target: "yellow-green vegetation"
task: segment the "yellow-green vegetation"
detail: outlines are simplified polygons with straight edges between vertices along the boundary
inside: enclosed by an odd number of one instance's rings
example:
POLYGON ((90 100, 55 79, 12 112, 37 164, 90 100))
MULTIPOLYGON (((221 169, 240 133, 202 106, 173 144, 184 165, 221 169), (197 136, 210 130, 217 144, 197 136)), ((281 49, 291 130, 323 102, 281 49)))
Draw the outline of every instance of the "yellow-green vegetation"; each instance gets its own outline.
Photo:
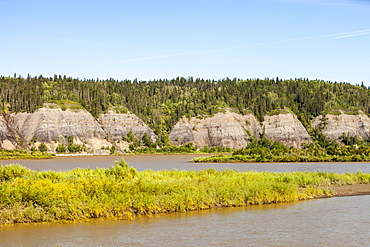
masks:
MULTIPOLYGON (((117 105, 111 104, 107 107, 109 108, 104 112, 107 112, 111 110, 115 112, 116 113, 125 114, 129 112, 127 108, 127 107, 121 105, 117 105)), ((114 92, 112 97, 117 97, 117 93, 116 95, 114 92)))
POLYGON ((283 107, 285 108, 275 109, 270 111, 266 113, 266 114, 270 116, 282 114, 294 113, 287 107, 283 107))
POLYGON ((225 78, 218 80, 212 80, 192 77, 141 81, 128 79, 119 81, 113 78, 105 79, 81 79, 64 76, 45 77, 41 76, 13 77, 0 76, 0 112, 33 112, 45 103, 50 102, 55 102, 63 109, 80 108, 81 106, 96 117, 109 110, 114 110, 121 113, 128 111, 136 115, 155 131, 158 137, 157 141, 158 146, 162 147, 169 144, 168 135, 175 124, 183 117, 198 117, 211 116, 227 108, 241 114, 253 113, 261 123, 266 115, 293 112, 310 133, 310 121, 317 116, 332 112, 338 114, 342 108, 346 113, 358 114, 360 109, 366 115, 370 115, 370 90, 362 84, 358 87, 347 83, 327 82, 320 80, 310 80, 306 78, 300 78, 285 80, 279 78, 251 79, 225 78))
POLYGON ((205 209, 222 206, 237 206, 259 204, 291 202, 324 195, 330 196, 331 192, 320 187, 335 184, 347 184, 370 183, 370 175, 359 172, 352 174, 340 174, 317 172, 300 172, 286 173, 256 172, 252 171, 244 172, 229 170, 218 171, 211 169, 196 171, 163 170, 159 171, 140 171, 128 166, 123 160, 108 169, 77 169, 59 172, 51 171, 34 171, 18 165, 8 165, 0 167, 0 225, 30 222, 45 222, 86 220, 96 218, 108 218, 131 219, 137 215, 142 215, 205 209))
POLYGON ((195 158, 191 161, 198 163, 241 163, 264 162, 355 162, 370 161, 370 157, 369 153, 357 154, 351 154, 347 155, 343 154, 337 155, 331 155, 327 153, 325 149, 320 149, 309 151, 302 149, 288 149, 288 152, 284 153, 280 153, 274 154, 274 152, 270 150, 266 149, 259 149, 255 150, 247 150, 248 154, 238 154, 226 155, 222 154, 218 155, 214 155, 207 157, 201 157, 195 158))
POLYGON ((133 152, 139 154, 186 154, 205 153, 230 153, 234 151, 234 150, 228 147, 215 147, 209 148, 211 147, 206 146, 201 149, 200 149, 191 142, 181 146, 169 145, 164 146, 160 148, 147 147, 134 149, 133 152))
POLYGON ((223 155, 223 154, 206 157, 193 158, 193 162, 213 162, 217 163, 248 162, 351 162, 370 161, 370 143, 362 141, 356 136, 351 136, 344 134, 339 137, 341 143, 329 141, 325 138, 322 140, 316 142, 316 145, 312 144, 308 145, 303 145, 304 147, 300 149, 285 146, 277 142, 272 142, 266 138, 263 137, 258 140, 254 139, 244 148, 235 151, 230 155, 223 155))
MULTIPOLYGON (((328 114, 337 115, 345 114, 352 115, 358 115, 362 112, 361 111, 358 107, 351 107, 343 108, 339 105, 335 105, 335 106, 331 108, 327 108, 322 114, 324 115, 328 114)), ((331 102, 327 102, 326 105, 330 105, 331 102)))
MULTIPOLYGON (((68 100, 50 100, 51 103, 56 103, 64 112, 67 109, 84 109, 80 104, 74 101, 68 100)), ((49 106, 49 108, 52 108, 52 106, 49 106)))
POLYGON ((55 154, 45 153, 47 152, 35 151, 31 151, 31 152, 24 150, 8 150, 0 149, 0 160, 20 159, 46 159, 55 158, 55 154))

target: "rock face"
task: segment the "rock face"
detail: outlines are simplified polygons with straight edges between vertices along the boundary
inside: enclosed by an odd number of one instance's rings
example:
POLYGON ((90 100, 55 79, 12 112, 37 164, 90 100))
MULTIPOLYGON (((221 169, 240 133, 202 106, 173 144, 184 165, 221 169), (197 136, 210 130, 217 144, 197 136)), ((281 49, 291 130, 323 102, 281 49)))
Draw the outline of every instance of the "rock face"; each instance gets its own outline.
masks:
POLYGON ((311 143, 312 140, 307 131, 294 114, 289 113, 270 116, 265 116, 262 128, 256 118, 252 115, 242 115, 230 112, 219 113, 214 116, 209 118, 199 119, 194 117, 189 119, 183 118, 175 125, 170 134, 170 140, 176 145, 181 145, 192 142, 199 147, 209 146, 210 147, 216 146, 227 147, 238 149, 246 146, 249 142, 251 135, 256 136, 258 139, 263 132, 268 140, 277 141, 287 146, 301 147, 303 143, 311 143))
POLYGON ((153 142, 157 140, 156 134, 139 118, 135 115, 130 113, 126 114, 119 114, 112 112, 114 111, 110 111, 106 114, 102 114, 98 119, 98 121, 103 129, 107 134, 109 138, 115 141, 120 140, 125 136, 131 131, 137 138, 141 138, 146 132, 153 142))
POLYGON ((153 142, 157 141, 157 137, 153 130, 148 127, 143 121, 134 114, 129 113, 125 114, 120 114, 112 112, 114 111, 110 111, 106 114, 102 114, 98 119, 98 121, 108 137, 110 141, 114 141, 114 144, 120 152, 124 152, 129 149, 129 143, 121 140, 130 132, 134 134, 136 138, 141 139, 146 132, 153 142))
POLYGON ((287 114, 282 114, 270 116, 265 116, 263 124, 263 130, 266 137, 271 140, 279 142, 284 145, 288 146, 292 146, 296 148, 301 147, 303 143, 313 143, 312 139, 305 128, 295 115, 290 113, 285 113, 287 114))
POLYGON ((352 115, 344 114, 336 115, 328 114, 324 117, 325 116, 319 116, 314 119, 312 123, 312 127, 323 127, 322 131, 329 139, 334 140, 338 139, 343 133, 345 133, 351 136, 358 136, 367 141, 370 137, 370 118, 362 113, 356 115, 352 115))
POLYGON ((129 143, 122 141, 122 137, 131 131, 137 138, 141 138, 145 132, 155 142, 157 138, 155 134, 143 121, 133 114, 118 114, 111 112, 101 115, 97 121, 90 113, 83 109, 69 109, 63 110, 57 105, 52 103, 48 103, 33 113, 28 113, 4 114, 0 116, 0 147, 6 149, 14 149, 19 147, 16 140, 20 140, 29 147, 32 146, 38 147, 42 142, 46 145, 49 152, 55 152, 56 147, 60 144, 68 145, 68 138, 73 137, 74 144, 85 145, 87 151, 96 154, 109 154, 109 149, 113 143, 119 151, 123 152, 129 148, 129 143))
POLYGON ((199 147, 209 146, 210 147, 218 146, 223 147, 229 147, 237 149, 244 147, 249 143, 250 135, 259 136, 261 132, 261 128, 256 118, 252 114, 242 115, 227 111, 224 113, 218 113, 211 117, 201 119, 194 117, 188 119, 184 117, 174 126, 170 133, 169 138, 176 145, 181 145, 192 142, 199 147))
POLYGON ((74 137, 74 143, 81 145, 83 144, 94 153, 98 153, 101 152, 101 147, 110 147, 111 145, 105 138, 106 134, 99 124, 90 113, 82 109, 76 109, 72 110, 68 109, 64 111, 55 105, 49 104, 48 107, 39 108, 35 113, 22 113, 12 114, 11 124, 16 131, 24 138, 27 143, 32 141, 36 144, 41 142, 45 143, 50 151, 54 151, 58 144, 66 144, 68 137, 74 137))
POLYGON ((0 115, 0 148, 5 149, 15 149, 18 145, 15 139, 15 136, 11 129, 9 128, 7 120, 5 118, 7 117, 3 115, 0 115))
MULTIPOLYGON (((73 137, 74 143, 85 146, 89 152, 96 154, 109 154, 109 148, 114 144, 119 152, 123 152, 129 149, 129 143, 121 140, 131 131, 137 138, 141 138, 146 132, 153 142, 157 140, 157 136, 143 121, 133 114, 118 114, 111 111, 106 114, 102 114, 97 120, 84 109, 70 109, 62 110, 58 105, 50 103, 32 113, 0 114, 0 148, 7 149, 38 147, 42 142, 46 145, 49 152, 55 152, 56 147, 60 144, 67 144, 69 138, 73 137)), ((201 148, 205 146, 212 147, 219 146, 237 149, 245 147, 249 143, 252 136, 258 138, 263 134, 270 140, 279 142, 285 145, 299 148, 304 143, 312 143, 311 138, 302 124, 294 114, 288 113, 270 116, 265 116, 264 121, 261 125, 252 114, 242 115, 228 111, 218 113, 211 117, 202 117, 182 118, 172 129, 169 136, 170 140, 176 145, 182 145, 192 142, 197 146, 201 148)), ((313 127, 322 127, 322 131, 329 139, 337 140, 344 132, 351 136, 358 136, 367 141, 370 137, 370 118, 362 113, 358 115, 349 115, 345 114, 320 116, 314 119, 312 123, 313 127)))

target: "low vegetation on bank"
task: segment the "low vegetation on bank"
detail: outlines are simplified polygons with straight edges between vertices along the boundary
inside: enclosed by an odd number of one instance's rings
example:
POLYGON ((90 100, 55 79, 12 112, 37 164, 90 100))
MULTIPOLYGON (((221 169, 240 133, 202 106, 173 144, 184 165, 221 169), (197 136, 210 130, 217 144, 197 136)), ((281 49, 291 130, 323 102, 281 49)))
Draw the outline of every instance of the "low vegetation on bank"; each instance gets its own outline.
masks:
POLYGON ((195 158, 191 161, 198 162, 213 162, 217 163, 248 162, 351 162, 370 161, 370 143, 358 140, 356 140, 351 143, 340 143, 332 141, 326 141, 326 144, 322 144, 325 142, 307 145, 300 149, 285 146, 277 142, 272 142, 263 137, 260 139, 251 141, 245 148, 235 151, 230 155, 224 155, 224 154, 195 158))
POLYGON ((191 142, 182 146, 168 145, 165 146, 160 148, 155 148, 147 147, 139 148, 134 150, 133 153, 138 154, 187 154, 206 153, 210 154, 215 153, 231 153, 236 150, 234 150, 228 147, 215 147, 209 148, 211 147, 206 146, 202 148, 201 149, 196 146, 194 146, 192 142, 191 142))
POLYGON ((204 209, 223 206, 227 207, 259 204, 292 202, 319 196, 330 196, 332 192, 323 187, 335 184, 351 184, 370 183, 370 175, 359 172, 351 174, 340 174, 317 172, 300 172, 286 173, 256 172, 252 171, 244 172, 229 170, 218 171, 214 169, 208 169, 200 171, 190 171, 168 170, 154 171, 150 170, 140 171, 128 166, 123 160, 108 169, 77 169, 59 172, 51 171, 34 171, 18 165, 0 166, 0 224, 5 225, 17 223, 36 222, 54 222, 104 218, 131 219, 138 215, 143 215, 204 209))
POLYGON ((310 80, 306 78, 300 78, 285 80, 279 78, 249 79, 227 78, 216 80, 189 77, 185 78, 181 77, 146 81, 130 80, 119 81, 112 78, 106 79, 81 79, 58 75, 52 77, 34 76, 29 75, 25 78, 15 73, 14 77, 0 76, 0 113, 34 112, 45 103, 56 103, 63 109, 79 109, 83 108, 97 118, 102 114, 112 110, 121 113, 131 112, 137 116, 154 131, 158 138, 158 146, 162 147, 168 144, 168 135, 175 124, 183 117, 191 117, 212 116, 226 108, 230 108, 237 113, 243 114, 252 113, 260 122, 264 122, 264 116, 288 112, 293 112, 309 132, 311 128, 310 123, 313 118, 328 113, 337 113, 343 111, 349 114, 358 114, 361 110, 365 115, 370 115, 370 90, 362 84, 354 86, 348 83, 326 82, 322 80, 310 80))
POLYGON ((0 160, 22 159, 47 159, 54 158, 55 156, 55 154, 45 153, 47 152, 35 151, 31 151, 31 152, 24 150, 8 150, 0 149, 0 160))

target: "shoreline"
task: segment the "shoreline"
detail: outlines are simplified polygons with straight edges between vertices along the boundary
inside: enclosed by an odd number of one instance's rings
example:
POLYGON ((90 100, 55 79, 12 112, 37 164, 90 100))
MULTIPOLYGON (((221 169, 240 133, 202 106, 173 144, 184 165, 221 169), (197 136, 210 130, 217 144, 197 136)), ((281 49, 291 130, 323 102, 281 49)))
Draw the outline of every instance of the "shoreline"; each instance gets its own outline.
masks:
POLYGON ((56 157, 60 157, 77 156, 99 156, 97 157, 104 156, 136 156, 140 156, 159 155, 199 155, 211 155, 213 154, 203 153, 126 153, 122 154, 114 154, 110 155, 104 154, 56 154, 56 157))
POLYGON ((353 196, 366 195, 370 195, 370 184, 356 184, 352 185, 335 185, 326 187, 327 189, 335 192, 335 194, 331 197, 336 197, 353 196))
MULTIPOLYGON (((54 159, 60 157, 115 157, 146 156, 154 156, 163 155, 167 156, 186 155, 200 155, 205 157, 215 155, 214 153, 134 153, 116 154, 118 153, 110 155, 108 154, 55 154, 54 156, 43 158, 30 158, 14 157, 3 159, 5 158, 0 158, 0 161, 17 160, 37 160, 54 159)), ((260 162, 254 161, 239 161, 233 160, 222 162, 211 161, 203 162, 195 161, 192 159, 187 161, 189 163, 199 164, 203 163, 224 164, 264 164, 273 163, 280 164, 289 163, 293 164, 310 163, 370 163, 370 159, 369 161, 264 161, 260 162)))
MULTIPOLYGON (((335 185, 320 187, 319 188, 328 190, 333 194, 325 195, 320 195, 311 197, 293 202, 293 203, 297 203, 301 201, 304 201, 316 199, 327 199, 336 197, 340 197, 363 196, 370 195, 370 184, 354 184, 352 185, 335 185)), ((100 221, 113 220, 126 220, 130 221, 135 219, 137 217, 150 217, 154 215, 166 214, 177 213, 181 211, 174 211, 172 212, 167 212, 153 213, 133 215, 134 214, 127 214, 119 216, 102 217, 94 218, 82 218, 70 220, 57 220, 41 222, 40 221, 30 222, 21 222, 6 224, 0 224, 0 228, 11 227, 17 225, 26 225, 49 224, 68 224, 80 222, 100 221)), ((242 207, 255 206, 258 204, 253 204, 249 205, 245 205, 235 206, 236 205, 229 206, 214 205, 213 207, 200 209, 192 210, 187 210, 183 212, 190 211, 210 210, 218 208, 235 207, 242 207)), ((278 204, 291 203, 289 202, 284 202, 278 203, 264 203, 265 205, 272 204, 278 204)))
POLYGON ((42 222, 65 222, 99 218, 113 218, 132 219, 140 215, 192 211, 218 207, 232 207, 268 204, 276 204, 339 196, 370 195, 370 173, 348 173, 342 174, 319 172, 289 172, 285 173, 232 170, 228 169, 219 171, 213 168, 197 171, 161 170, 157 171, 149 170, 138 171, 123 160, 108 168, 92 169, 88 168, 63 171, 35 171, 20 165, 8 165, 0 167, 1 188, 4 192, 1 196, 0 225, 19 223, 42 222))
MULTIPOLYGON (((297 201, 293 203, 296 203, 302 201, 310 200, 315 199, 326 199, 336 197, 344 197, 359 196, 370 195, 370 184, 356 184, 352 185, 335 185, 323 187, 320 188, 331 190, 330 191, 336 193, 331 195, 321 196, 316 196, 302 200, 297 201)), ((150 217, 155 214, 144 214, 140 215, 126 215, 119 217, 111 216, 113 217, 91 218, 83 218, 71 220, 56 220, 48 222, 28 222, 5 224, 0 224, 0 228, 11 227, 17 225, 27 225, 50 224, 67 224, 81 222, 99 221, 116 220, 126 220, 130 221, 135 219, 137 217, 150 217)), ((216 206, 208 208, 202 209, 197 210, 210 210, 218 208, 227 208, 224 206, 216 206)), ((174 213, 177 212, 162 212, 160 213, 156 213, 155 215, 174 213)), ((257 206, 255 205, 243 205, 239 206, 230 206, 233 207, 240 207, 257 206)), ((279 203, 267 203, 270 204, 281 204, 279 203)), ((189 210, 192 211, 197 211, 195 210, 189 210)))

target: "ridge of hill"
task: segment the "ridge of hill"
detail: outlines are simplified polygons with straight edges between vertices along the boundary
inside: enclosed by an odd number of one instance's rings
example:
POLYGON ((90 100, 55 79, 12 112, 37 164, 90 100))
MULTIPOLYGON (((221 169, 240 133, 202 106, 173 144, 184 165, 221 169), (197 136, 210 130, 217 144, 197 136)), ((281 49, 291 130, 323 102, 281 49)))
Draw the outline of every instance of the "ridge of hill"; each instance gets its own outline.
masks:
POLYGON ((114 146, 122 151, 127 149, 135 138, 137 147, 145 136, 147 143, 154 142, 160 147, 171 143, 181 145, 192 142, 198 146, 222 146, 236 148, 244 147, 252 137, 258 138, 262 136, 289 146, 299 147, 306 143, 311 143, 323 134, 330 139, 335 140, 345 135, 358 137, 367 141, 369 136, 370 90, 363 85, 355 86, 347 83, 327 82, 318 80, 298 79, 282 80, 278 78, 252 79, 245 80, 225 78, 219 81, 179 77, 171 80, 133 81, 128 80, 120 81, 111 78, 106 80, 82 80, 64 76, 44 77, 8 77, 0 76, 0 83, 0 139, 2 148, 36 147, 45 142, 49 151, 55 151, 59 145, 79 144, 81 149, 92 150, 106 153, 114 146))

